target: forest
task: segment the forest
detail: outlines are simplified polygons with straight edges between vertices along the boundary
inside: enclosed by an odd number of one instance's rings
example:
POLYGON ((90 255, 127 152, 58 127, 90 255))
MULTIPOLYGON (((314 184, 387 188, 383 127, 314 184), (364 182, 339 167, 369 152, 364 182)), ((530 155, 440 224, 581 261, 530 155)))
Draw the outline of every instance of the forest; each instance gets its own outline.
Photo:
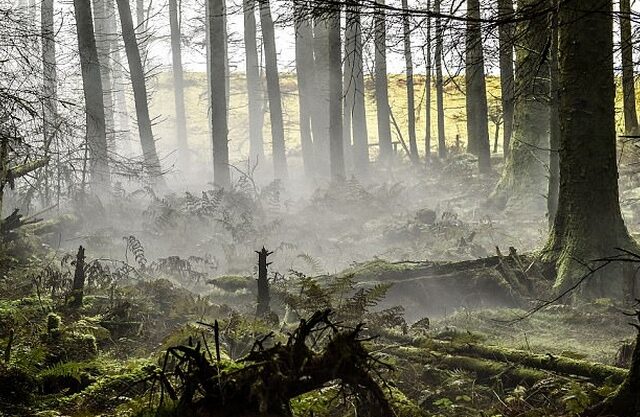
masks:
POLYGON ((640 4, 627 0, 0 0, 0 417, 196 417, 640 417, 640 133, 637 91, 640 60, 640 4))

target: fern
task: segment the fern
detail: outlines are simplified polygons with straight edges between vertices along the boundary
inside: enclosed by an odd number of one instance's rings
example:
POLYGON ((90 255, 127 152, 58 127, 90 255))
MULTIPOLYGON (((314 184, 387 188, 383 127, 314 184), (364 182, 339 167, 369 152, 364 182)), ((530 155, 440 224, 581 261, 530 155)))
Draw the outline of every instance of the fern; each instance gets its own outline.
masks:
POLYGON ((145 251, 143 246, 139 239, 132 235, 128 237, 122 237, 126 242, 126 246, 125 257, 130 251, 133 255, 135 260, 142 269, 146 268, 147 260, 145 255, 145 251))
POLYGON ((88 368, 89 364, 84 362, 59 362, 41 371, 37 375, 39 379, 56 378, 72 378, 79 382, 81 379, 83 372, 88 368))

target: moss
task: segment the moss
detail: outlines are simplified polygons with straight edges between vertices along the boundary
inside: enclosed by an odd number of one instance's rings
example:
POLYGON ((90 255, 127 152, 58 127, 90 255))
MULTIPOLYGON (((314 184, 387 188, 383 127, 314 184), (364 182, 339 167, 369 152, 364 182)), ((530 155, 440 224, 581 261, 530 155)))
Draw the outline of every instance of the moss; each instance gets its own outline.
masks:
POLYGON ((341 273, 342 276, 351 275, 357 281, 383 281, 401 278, 408 272, 416 269, 418 265, 411 263, 393 263, 380 259, 376 259, 371 261, 357 264, 341 273))
POLYGON ((229 292, 234 292, 242 290, 253 290, 256 286, 255 279, 250 276, 243 276, 230 275, 226 276, 222 276, 211 280, 208 283, 229 292))

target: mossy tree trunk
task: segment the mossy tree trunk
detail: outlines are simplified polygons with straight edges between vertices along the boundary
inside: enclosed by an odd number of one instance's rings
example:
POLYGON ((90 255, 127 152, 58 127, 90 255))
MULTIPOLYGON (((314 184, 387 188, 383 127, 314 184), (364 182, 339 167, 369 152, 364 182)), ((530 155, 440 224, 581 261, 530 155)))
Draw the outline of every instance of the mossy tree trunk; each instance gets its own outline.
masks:
MULTIPOLYGON (((548 242, 543 253, 543 259, 556 262, 557 272, 556 289, 567 289, 588 271, 582 263, 617 254, 616 247, 637 251, 637 246, 628 233, 621 214, 619 202, 614 103, 615 91, 613 67, 613 49, 612 31, 613 27, 611 0, 566 0, 559 4, 559 73, 561 129, 560 142, 560 178, 558 208, 548 242)), ((580 288, 582 297, 611 297, 622 300, 626 296, 629 284, 624 263, 614 263, 592 275, 580 288)))
POLYGON ((466 52, 466 63, 465 74, 468 150, 471 153, 478 156, 479 168, 480 173, 487 173, 491 171, 490 154, 490 142, 488 128, 488 110, 486 90, 486 83, 482 42, 481 24, 477 21, 480 17, 480 0, 467 0, 467 7, 466 52))
MULTIPOLYGON (((559 59, 558 19, 555 13, 552 19, 552 36, 549 62, 550 62, 550 135, 549 181, 547 200, 547 211, 549 226, 552 226, 554 221, 557 210, 560 175, 559 159, 560 137, 560 121, 559 106, 560 96, 558 59, 559 59)), ((557 10, 558 0, 553 0, 553 7, 557 10)))
POLYGON ((551 35, 549 17, 544 10, 550 7, 551 0, 518 0, 518 12, 521 18, 515 35, 518 40, 516 49, 514 130, 510 148, 510 153, 501 178, 491 198, 498 208, 507 210, 511 213, 523 214, 533 212, 542 212, 546 211, 547 173, 550 120, 549 95, 550 89, 550 74, 548 54, 549 48, 548 43, 551 35))

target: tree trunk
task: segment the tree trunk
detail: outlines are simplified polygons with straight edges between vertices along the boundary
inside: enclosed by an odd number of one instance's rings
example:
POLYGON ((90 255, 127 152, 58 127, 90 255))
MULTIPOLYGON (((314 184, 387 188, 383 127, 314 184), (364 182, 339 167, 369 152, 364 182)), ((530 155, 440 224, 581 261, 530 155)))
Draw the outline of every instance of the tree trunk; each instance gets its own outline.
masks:
POLYGON ((633 54, 633 39, 631 23, 632 18, 631 13, 630 0, 620 0, 620 17, 622 68, 623 100, 623 109, 625 125, 625 133, 628 135, 638 135, 638 123, 636 107, 635 84, 633 54))
MULTIPOLYGON (((613 32, 612 4, 610 0, 569 0, 560 2, 559 11, 560 88, 561 94, 560 180, 558 209, 548 242, 543 253, 546 260, 556 261, 557 273, 556 287, 560 290, 568 288, 587 272, 582 263, 616 254, 615 248, 637 250, 637 246, 628 233, 620 212, 616 150, 615 117, 615 89, 613 69, 613 32)), ((584 297, 611 297, 622 301, 628 292, 624 263, 615 263, 593 275, 579 287, 584 297)))
POLYGON ((129 68, 134 96, 138 128, 144 160, 145 167, 152 178, 152 181, 162 186, 164 185, 160 163, 156 149, 148 106, 148 100, 145 76, 134 29, 129 0, 116 0, 120 18, 122 32, 129 68))
MULTIPOLYGON (((43 125, 44 151, 45 157, 49 156, 51 145, 56 137, 59 126, 59 122, 57 104, 57 75, 56 64, 57 66, 56 54, 54 20, 54 0, 42 0, 41 5, 41 19, 42 53, 42 72, 43 78, 42 82, 43 98, 43 125)), ((48 176, 46 172, 38 173, 37 184, 44 180, 43 191, 44 205, 49 205, 49 185, 46 183, 48 176)), ((24 200, 24 206, 28 212, 34 194, 36 190, 36 184, 29 189, 24 200)))
POLYGON ((108 0, 96 0, 94 3, 96 42, 98 57, 100 65, 101 76, 103 92, 103 99, 105 114, 105 125, 108 149, 113 151, 115 143, 114 110, 112 87, 111 54, 111 47, 107 5, 108 0))
POLYGON ((491 172, 490 155, 490 142, 488 130, 488 109, 486 93, 486 83, 484 65, 484 55, 482 45, 481 24, 476 20, 480 18, 480 5, 479 0, 467 0, 467 9, 466 58, 465 80, 466 86, 466 103, 467 121, 468 151, 478 156, 479 170, 482 174, 491 172))
POLYGON ((499 0, 498 9, 499 19, 506 21, 499 25, 498 29, 499 33, 499 46, 500 50, 499 57, 501 96, 504 123, 503 136, 503 152, 505 160, 509 157, 511 136, 513 131, 514 101, 514 71, 513 54, 514 50, 513 35, 513 25, 510 21, 514 16, 513 0, 499 0))
POLYGON ((278 68, 274 26, 271 13, 269 0, 259 0, 260 4, 260 12, 265 58, 265 65, 271 126, 272 142, 272 155, 274 166, 274 174, 276 179, 286 179, 288 175, 285 144, 281 94, 278 68))
POLYGON ((363 61, 362 28, 361 23, 361 5, 356 1, 351 1, 347 4, 346 17, 347 33, 345 41, 346 60, 350 60, 350 67, 351 73, 346 73, 344 77, 349 77, 348 101, 351 107, 348 112, 351 118, 352 140, 353 138, 352 158, 356 174, 362 176, 367 174, 369 162, 368 130, 366 121, 365 92, 363 61))
POLYGON ((342 52, 340 14, 340 7, 334 6, 327 17, 327 21, 329 28, 329 51, 330 73, 330 160, 331 178, 337 181, 345 178, 345 172, 342 116, 343 108, 342 59, 341 50, 342 52))
POLYGON ((551 0, 518 0, 518 9, 523 20, 518 24, 516 35, 519 41, 516 49, 515 91, 516 89, 513 139, 510 155, 491 199, 499 209, 506 209, 513 214, 522 214, 534 212, 542 212, 546 210, 547 177, 550 119, 549 94, 550 90, 548 57, 550 33, 549 15, 540 12, 550 8, 551 0))
POLYGON ((435 0, 434 12, 436 16, 435 34, 436 40, 435 52, 436 82, 437 119, 438 131, 438 146, 439 158, 443 159, 447 157, 447 152, 445 130, 444 93, 444 83, 442 70, 443 50, 443 29, 440 14, 440 10, 441 0, 435 0))
POLYGON ((58 126, 57 103, 57 80, 56 57, 56 48, 54 22, 54 0, 43 0, 41 4, 41 24, 42 46, 43 76, 43 117, 44 121, 43 126, 45 154, 47 152, 52 142, 55 137, 58 126))
POLYGON ((176 143, 178 150, 178 160, 179 166, 183 171, 189 167, 189 152, 187 134, 187 125, 185 105, 184 76, 183 71, 181 47, 181 12, 178 0, 169 0, 169 14, 171 37, 172 62, 175 112, 176 134, 176 143))
POLYGON ((312 117, 312 127, 316 161, 318 173, 325 175, 329 174, 329 128, 329 73, 330 75, 328 28, 326 20, 324 16, 325 12, 322 6, 315 4, 312 12, 314 17, 314 43, 313 47, 315 62, 315 100, 314 113, 312 117))
POLYGON ((115 93, 114 98, 114 110, 118 115, 117 119, 116 138, 118 143, 116 147, 118 151, 127 154, 131 153, 130 119, 127 107, 127 101, 125 93, 126 82, 122 69, 124 66, 121 54, 121 44, 120 39, 116 34, 118 33, 117 14, 115 8, 115 0, 107 0, 106 4, 107 8, 107 16, 109 20, 109 39, 113 53, 112 57, 114 64, 112 70, 112 80, 113 84, 112 89, 115 93))
POLYGON ((385 0, 375 0, 376 8, 374 14, 375 46, 375 90, 378 126, 379 154, 380 159, 384 162, 389 162, 393 154, 390 121, 390 110, 388 94, 388 80, 386 56, 386 16, 384 8, 385 4, 385 0))
POLYGON ((415 102, 415 96, 413 60, 411 45, 411 30, 410 26, 408 0, 402 0, 403 18, 403 32, 404 54, 406 73, 407 104, 408 122, 408 130, 410 157, 414 163, 419 163, 419 156, 417 144, 416 129, 415 102))
POLYGON ((76 18, 76 24, 84 92, 86 120, 86 142, 91 160, 90 169, 94 192, 103 193, 109 187, 110 177, 108 162, 107 141, 105 127, 105 116, 101 76, 93 24, 91 5, 90 1, 74 0, 74 7, 76 18))
MULTIPOLYGON (((554 224, 555 216, 557 211, 560 175, 559 159, 560 139, 560 119, 559 108, 560 96, 559 73, 559 43, 557 11, 552 18, 552 36, 549 62, 550 66, 550 130, 549 183, 547 201, 548 222, 550 227, 554 224)), ((554 9, 557 9, 559 0, 553 0, 554 9)))
MULTIPOLYGON (((426 37, 425 64, 426 68, 425 72, 425 159, 427 166, 430 162, 431 158, 431 111, 432 93, 431 89, 432 79, 432 67, 431 34, 431 17, 427 17, 426 28, 426 37)), ((430 0, 427 0, 427 10, 431 12, 431 4, 430 0)))
POLYGON ((255 10, 256 12, 256 4, 255 0, 243 0, 245 58, 245 67, 247 87, 248 104, 249 126, 250 158, 253 161, 260 161, 264 160, 263 126, 263 116, 262 112, 263 94, 260 77, 260 67, 258 55, 255 10))
POLYGON ((354 55, 355 26, 352 21, 350 25, 348 19, 353 18, 348 9, 353 7, 353 2, 346 2, 344 46, 343 97, 343 142, 345 165, 347 168, 352 165, 353 131, 352 123, 355 91, 354 76, 354 55))
POLYGON ((229 188, 231 183, 229 164, 228 135, 227 114, 226 93, 225 64, 224 60, 226 40, 224 26, 224 5, 223 0, 207 0, 207 8, 209 36, 209 80, 210 86, 209 97, 211 109, 211 121, 214 176, 214 182, 218 187, 229 188))

